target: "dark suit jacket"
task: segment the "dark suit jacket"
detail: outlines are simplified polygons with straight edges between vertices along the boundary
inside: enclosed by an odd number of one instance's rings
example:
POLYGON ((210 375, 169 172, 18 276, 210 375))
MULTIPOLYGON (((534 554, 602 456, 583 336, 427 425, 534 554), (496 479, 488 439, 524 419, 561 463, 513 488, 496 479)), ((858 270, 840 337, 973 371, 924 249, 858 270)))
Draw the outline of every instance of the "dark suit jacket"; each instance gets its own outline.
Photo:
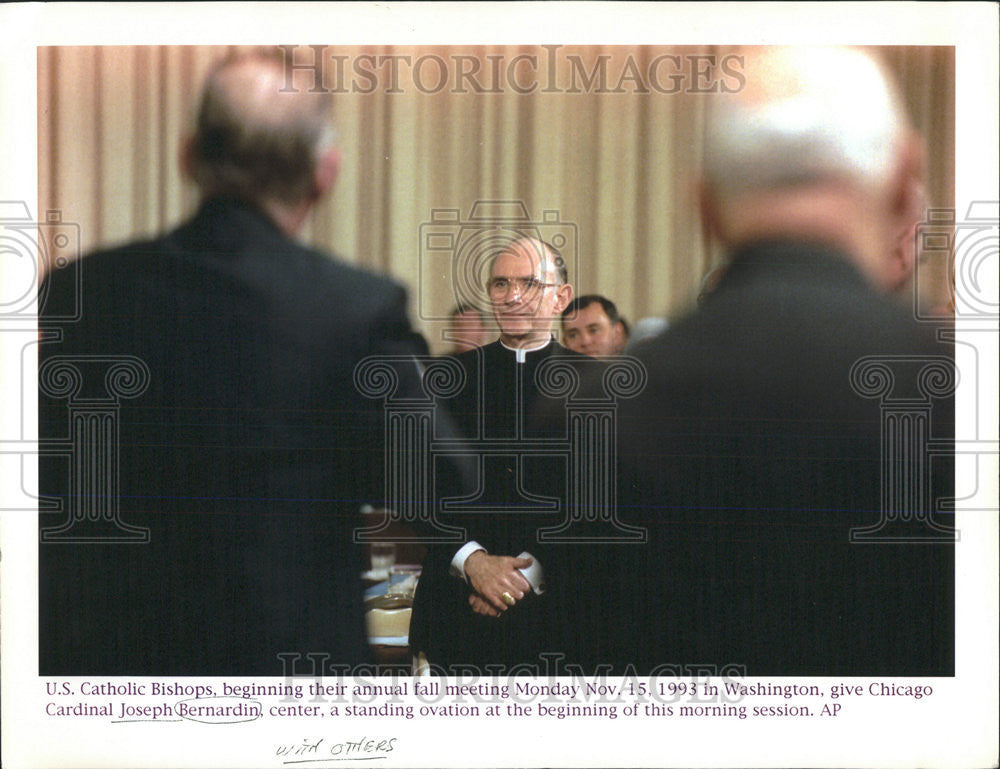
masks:
MULTIPOLYGON (((617 577, 629 589, 621 594, 610 624, 626 630, 612 639, 623 662, 639 660, 644 667, 710 664, 720 671, 733 664, 754 675, 950 675, 954 664, 954 545, 916 519, 925 514, 948 528, 951 515, 937 516, 925 505, 908 524, 895 527, 911 542, 851 542, 851 530, 880 523, 884 489, 908 484, 913 471, 939 494, 952 495, 948 459, 924 457, 915 472, 904 454, 918 450, 921 428, 916 422, 890 462, 883 463, 883 421, 895 406, 913 410, 920 361, 952 353, 872 289, 842 255, 806 244, 762 243, 737 253, 724 279, 701 309, 634 351, 647 367, 650 382, 640 397, 622 403, 620 491, 623 515, 649 529, 650 545, 617 577), (851 382, 852 366, 866 356, 895 356, 884 365, 896 369, 894 390, 882 399, 861 393, 875 382, 851 382)), ((953 433, 953 412, 948 399, 924 398, 933 418, 928 438, 947 440, 953 433)))
MULTIPOLYGON (((213 199, 203 205, 191 221, 162 238, 87 256, 80 263, 82 295, 67 269, 50 276, 42 291, 41 327, 60 329, 63 340, 42 345, 41 366, 58 356, 136 356, 149 368, 149 388, 136 398, 120 398, 118 474, 121 521, 149 531, 149 544, 43 542, 40 546, 40 669, 42 674, 150 674, 279 675, 288 672, 278 654, 302 655, 297 670, 313 670, 306 653, 327 654, 330 663, 351 664, 367 661, 359 577, 361 566, 352 538, 360 504, 382 496, 382 407, 358 393, 352 378, 356 363, 369 354, 423 354, 427 347, 407 321, 405 291, 397 284, 341 263, 289 240, 259 211, 233 199, 213 199), (83 315, 75 322, 57 322, 80 301, 83 315)), ((70 492, 87 494, 89 486, 69 486, 70 462, 62 455, 41 461, 40 490, 71 509, 70 492)), ((68 399, 41 394, 40 431, 43 440, 66 437, 68 399)), ((90 361, 83 366, 90 390, 104 386, 90 361)), ((58 526, 67 514, 42 513, 42 528, 58 526)))
POLYGON ((565 398, 546 395, 538 389, 536 377, 543 362, 562 359, 581 374, 602 364, 560 346, 554 340, 542 350, 527 354, 524 364, 515 363, 515 353, 498 342, 454 356, 464 372, 464 384, 454 396, 441 401, 439 408, 452 415, 473 456, 478 456, 478 487, 463 500, 444 501, 440 513, 441 522, 466 529, 468 536, 492 554, 515 556, 527 550, 541 562, 545 573, 545 594, 530 594, 499 620, 473 614, 468 604, 469 589, 462 580, 449 574, 450 562, 459 545, 439 545, 429 548, 418 590, 411 627, 411 647, 427 653, 431 663, 457 670, 460 665, 498 665, 505 669, 522 664, 542 665, 540 654, 572 655, 573 611, 564 596, 573 586, 566 548, 538 537, 543 529, 556 527, 567 520, 567 460, 551 449, 546 457, 536 450, 547 440, 567 445, 565 398))

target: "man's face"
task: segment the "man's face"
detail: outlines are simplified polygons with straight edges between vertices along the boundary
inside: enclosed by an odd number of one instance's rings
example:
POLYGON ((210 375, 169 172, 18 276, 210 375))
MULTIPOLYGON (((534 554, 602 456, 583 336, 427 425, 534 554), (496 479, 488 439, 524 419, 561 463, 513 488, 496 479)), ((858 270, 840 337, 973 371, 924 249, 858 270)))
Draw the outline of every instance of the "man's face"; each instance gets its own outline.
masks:
POLYGON ((591 356, 607 356, 619 354, 624 346, 624 329, 620 322, 612 325, 600 302, 593 302, 563 320, 563 344, 570 349, 591 356))
POLYGON ((530 241, 519 241, 497 256, 492 265, 487 291, 503 341, 513 346, 544 340, 551 335, 552 324, 572 298, 572 289, 568 284, 558 285, 551 258, 540 244, 530 241))

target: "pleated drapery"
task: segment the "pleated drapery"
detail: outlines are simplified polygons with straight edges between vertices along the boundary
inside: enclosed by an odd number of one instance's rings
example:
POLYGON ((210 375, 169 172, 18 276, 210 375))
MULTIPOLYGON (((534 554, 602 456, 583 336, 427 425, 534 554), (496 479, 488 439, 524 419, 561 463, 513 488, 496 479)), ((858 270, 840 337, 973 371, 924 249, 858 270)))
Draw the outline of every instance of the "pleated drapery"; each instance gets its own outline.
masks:
MULTIPOLYGON (((692 306, 704 274, 719 260, 703 236, 693 198, 693 185, 700 167, 706 98, 723 89, 739 87, 739 62, 721 47, 550 46, 285 46, 298 65, 315 68, 317 86, 333 92, 334 121, 345 160, 334 193, 318 207, 303 236, 311 243, 353 262, 393 275, 410 287, 412 316, 436 350, 443 349, 441 321, 457 298, 445 248, 428 249, 428 237, 468 231, 476 201, 507 201, 517 204, 543 236, 562 235, 576 293, 605 293, 631 321, 650 315, 675 316, 692 306)), ((183 220, 197 204, 197 190, 181 176, 177 157, 189 129, 206 70, 232 46, 39 47, 38 52, 39 211, 61 210, 63 220, 80 224, 81 251, 162 232, 183 220)), ((927 142, 928 205, 937 208, 954 207, 954 49, 949 47, 886 47, 885 58, 898 77, 913 122, 927 142)), ((946 264, 925 264, 919 287, 938 303, 947 289, 946 264)))

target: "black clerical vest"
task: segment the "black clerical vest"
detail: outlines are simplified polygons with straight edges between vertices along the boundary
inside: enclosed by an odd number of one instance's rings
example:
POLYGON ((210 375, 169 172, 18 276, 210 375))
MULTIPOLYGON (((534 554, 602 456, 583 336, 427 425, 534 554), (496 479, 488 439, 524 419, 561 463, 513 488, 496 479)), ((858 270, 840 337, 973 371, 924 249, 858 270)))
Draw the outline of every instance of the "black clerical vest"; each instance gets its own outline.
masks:
POLYGON ((457 395, 445 402, 471 450, 479 455, 478 493, 470 500, 449 505, 445 516, 449 521, 467 528, 470 537, 495 554, 515 555, 526 550, 541 558, 546 546, 536 540, 540 527, 557 525, 565 516, 566 478, 565 458, 556 455, 566 438, 565 420, 551 417, 560 411, 558 400, 541 393, 536 379, 541 363, 556 357, 564 357, 570 362, 582 357, 552 342, 540 350, 523 353, 524 362, 517 362, 518 353, 505 347, 499 342, 456 356, 465 373, 465 385, 457 395))
POLYGON ((562 360, 582 375, 596 361, 561 347, 554 340, 540 350, 524 353, 524 362, 517 362, 518 353, 497 342, 453 357, 463 371, 462 387, 438 404, 453 417, 476 466, 473 493, 463 495, 456 489, 444 490, 438 516, 445 523, 465 529, 468 541, 478 541, 490 554, 515 556, 527 551, 541 563, 545 574, 545 594, 529 596, 500 620, 474 615, 468 605, 469 586, 447 571, 458 545, 432 546, 426 559, 411 624, 411 645, 414 651, 426 651, 431 662, 454 672, 463 665, 538 665, 543 653, 561 653, 575 633, 570 607, 563 596, 572 589, 574 568, 566 561, 567 548, 539 540, 539 531, 562 524, 567 518, 567 435, 565 397, 547 395, 537 380, 546 361, 562 360))

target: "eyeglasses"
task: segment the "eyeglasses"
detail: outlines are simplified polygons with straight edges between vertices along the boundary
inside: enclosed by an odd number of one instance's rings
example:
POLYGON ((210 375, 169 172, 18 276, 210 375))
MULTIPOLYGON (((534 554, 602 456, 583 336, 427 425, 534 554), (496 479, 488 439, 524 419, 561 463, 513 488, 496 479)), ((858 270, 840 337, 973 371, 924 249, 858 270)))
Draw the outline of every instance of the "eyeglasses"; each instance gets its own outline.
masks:
POLYGON ((494 277, 487 281, 487 291, 491 297, 506 296, 512 290, 516 290, 519 295, 523 296, 548 287, 562 285, 557 283, 546 283, 534 277, 516 277, 512 278, 500 277, 494 277))

